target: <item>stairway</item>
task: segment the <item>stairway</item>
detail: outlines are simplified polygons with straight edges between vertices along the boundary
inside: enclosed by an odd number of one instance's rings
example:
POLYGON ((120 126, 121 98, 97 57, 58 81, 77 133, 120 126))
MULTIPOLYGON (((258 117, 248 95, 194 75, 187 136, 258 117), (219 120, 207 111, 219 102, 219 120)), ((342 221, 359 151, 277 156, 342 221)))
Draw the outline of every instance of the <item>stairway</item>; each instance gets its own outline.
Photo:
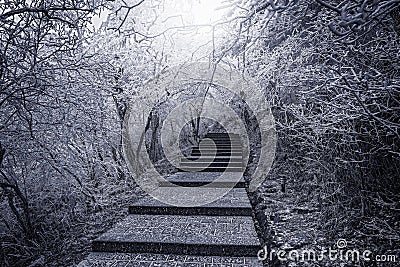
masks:
POLYGON ((180 163, 181 171, 198 172, 222 172, 226 171, 233 172, 242 172, 243 162, 241 141, 239 136, 234 134, 222 134, 210 133, 205 136, 205 139, 200 142, 200 146, 193 147, 189 158, 182 158, 180 163))
POLYGON ((129 207, 129 215, 109 231, 99 237, 92 242, 92 253, 77 267, 96 266, 220 266, 263 266, 256 258, 260 246, 253 223, 251 207, 245 189, 245 184, 241 175, 243 164, 241 141, 239 135, 223 133, 208 133, 198 147, 193 148, 190 156, 181 160, 179 171, 175 174, 167 177, 168 183, 160 183, 161 187, 169 186, 170 194, 179 194, 178 190, 169 183, 190 187, 210 185, 207 192, 225 187, 233 188, 225 196, 218 200, 203 206, 195 207, 179 207, 168 205, 149 196, 143 198, 129 207), (214 182, 223 172, 228 174, 225 180, 214 182))

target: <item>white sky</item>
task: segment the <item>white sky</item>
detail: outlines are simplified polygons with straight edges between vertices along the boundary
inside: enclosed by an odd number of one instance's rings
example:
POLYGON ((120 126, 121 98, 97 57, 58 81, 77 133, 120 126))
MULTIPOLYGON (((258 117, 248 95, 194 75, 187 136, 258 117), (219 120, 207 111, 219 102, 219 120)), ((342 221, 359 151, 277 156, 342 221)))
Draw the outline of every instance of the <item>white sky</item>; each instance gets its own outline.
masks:
MULTIPOLYGON (((212 50, 212 40, 213 36, 212 25, 223 20, 224 14, 227 10, 220 8, 226 0, 146 0, 144 3, 130 12, 126 25, 130 22, 137 31, 150 35, 157 35, 164 32, 166 29, 170 29, 152 41, 152 45, 158 47, 162 47, 169 58, 169 62, 182 62, 182 60, 195 60, 208 55, 212 50), (197 27, 189 27, 195 25, 197 27)), ((103 11, 100 15, 95 16, 92 20, 93 27, 97 29, 106 21, 110 11, 103 11)), ((217 27, 214 33, 214 37, 217 43, 219 39, 223 38, 224 34, 221 27, 217 27)), ((130 0, 128 4, 135 4, 138 0, 130 0)))
MULTIPOLYGON (((172 15, 181 14, 184 18, 186 23, 194 25, 199 24, 212 24, 216 22, 221 19, 224 11, 219 9, 223 4, 224 0, 167 0, 164 13, 172 15)), ((97 15, 92 18, 92 24, 96 30, 99 28, 103 22, 105 22, 110 12, 109 10, 103 10, 100 15, 97 15)))

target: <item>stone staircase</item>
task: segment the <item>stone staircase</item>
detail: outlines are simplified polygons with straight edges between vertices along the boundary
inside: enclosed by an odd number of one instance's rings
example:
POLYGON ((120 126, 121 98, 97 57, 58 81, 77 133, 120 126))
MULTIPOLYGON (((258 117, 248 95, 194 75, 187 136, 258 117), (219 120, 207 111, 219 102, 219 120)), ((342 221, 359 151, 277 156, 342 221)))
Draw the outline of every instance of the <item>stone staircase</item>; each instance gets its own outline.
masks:
POLYGON ((248 199, 243 178, 237 179, 243 167, 242 149, 239 135, 221 133, 209 133, 199 146, 193 148, 190 156, 181 160, 179 172, 166 178, 169 183, 160 183, 161 187, 170 186, 169 190, 170 194, 180 194, 171 184, 190 187, 210 185, 206 190, 214 190, 235 185, 225 196, 218 200, 203 206, 191 207, 178 207, 166 204, 148 196, 143 198, 129 207, 129 215, 110 230, 96 239, 92 243, 92 253, 78 265, 78 267, 95 266, 230 266, 262 266, 256 257, 260 248, 260 244, 255 231, 251 206, 248 199), (218 182, 213 181, 225 171, 228 175, 226 179, 218 182))
POLYGON ((243 166, 242 147, 239 135, 229 134, 213 134, 207 134, 205 137, 205 141, 200 142, 200 146, 193 147, 190 158, 181 158, 181 171, 198 172, 222 172, 226 171, 233 172, 241 172, 243 166))

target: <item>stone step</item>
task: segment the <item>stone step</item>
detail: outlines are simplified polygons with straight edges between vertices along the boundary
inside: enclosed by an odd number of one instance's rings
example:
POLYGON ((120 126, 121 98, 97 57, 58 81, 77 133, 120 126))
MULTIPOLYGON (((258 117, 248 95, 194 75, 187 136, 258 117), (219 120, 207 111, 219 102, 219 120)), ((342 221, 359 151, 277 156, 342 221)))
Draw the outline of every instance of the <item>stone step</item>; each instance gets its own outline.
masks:
POLYGON ((201 148, 197 147, 197 146, 192 148, 192 150, 195 149, 201 149, 199 150, 209 149, 216 150, 214 149, 220 150, 225 149, 234 150, 238 150, 242 151, 244 149, 240 146, 236 146, 226 145, 221 146, 221 145, 214 146, 204 145, 206 146, 201 146, 201 148))
POLYGON ((238 152, 234 151, 230 152, 231 151, 217 151, 216 154, 214 150, 214 153, 202 151, 200 154, 200 151, 195 151, 191 153, 191 156, 195 157, 198 156, 232 156, 242 156, 242 152, 238 152))
POLYGON ((236 144, 240 144, 242 143, 240 138, 221 137, 220 137, 211 137, 213 138, 205 139, 201 140, 201 143, 205 144, 218 143, 225 143, 229 144, 232 143, 236 144), (209 140, 210 139, 212 140, 209 140))
POLYGON ((187 255, 165 254, 137 253, 117 253, 97 252, 93 252, 88 255, 89 256, 76 267, 148 267, 150 266, 155 267, 159 266, 170 267, 178 267, 182 266, 193 267, 201 267, 205 266, 220 267, 262 267, 262 263, 255 257, 235 257, 213 256, 197 256, 187 255))
POLYGON ((202 148, 197 147, 193 147, 191 151, 194 152, 198 152, 198 151, 211 153, 218 152, 241 152, 244 150, 240 147, 200 147, 202 148))
POLYGON ((207 143, 209 142, 205 143, 201 143, 200 146, 204 147, 205 146, 213 146, 222 147, 227 146, 240 147, 241 149, 242 145, 240 142, 235 143, 225 142, 214 142, 216 143, 211 142, 207 143))
POLYGON ((209 138, 200 140, 202 144, 203 143, 207 143, 220 142, 224 142, 233 143, 231 142, 240 143, 241 141, 241 139, 240 138, 230 137, 211 137, 209 138))
POLYGON ((216 138, 209 138, 213 141, 202 141, 202 143, 207 144, 217 143, 218 144, 241 144, 241 140, 237 139, 224 138, 220 138, 214 139, 216 138))
POLYGON ((186 255, 215 256, 256 257, 260 246, 251 216, 192 216, 170 215, 128 215, 122 222, 118 223, 112 229, 93 241, 91 249, 95 252, 115 252, 148 253, 173 254, 186 255))
MULTIPOLYGON (((202 206, 194 207, 190 206, 186 207, 177 207, 162 202, 150 196, 146 196, 133 204, 129 207, 129 213, 134 214, 171 215, 202 215, 225 216, 252 216, 252 211, 251 206, 246 192, 244 188, 233 188, 223 197, 211 203, 202 206)), ((209 191, 209 193, 217 193, 215 188, 209 188, 198 192, 201 193, 209 191)), ((175 191, 179 197, 180 192, 171 188, 170 194, 173 195, 175 191)))
POLYGON ((209 167, 205 168, 197 167, 184 167, 180 168, 177 168, 178 172, 241 172, 243 171, 242 167, 227 167, 229 168, 223 167, 209 167))
POLYGON ((239 160, 243 159, 242 155, 236 156, 229 155, 227 156, 214 155, 210 156, 194 156, 190 155, 192 156, 187 157, 187 159, 191 159, 195 160, 200 158, 207 159, 241 159, 239 160))
POLYGON ((243 166, 242 162, 196 162, 190 161, 192 162, 181 162, 180 167, 183 168, 191 167, 202 168, 209 168, 216 167, 227 168, 229 164, 229 167, 238 167, 242 168, 243 166))
POLYGON ((242 163, 243 159, 243 158, 239 156, 240 157, 193 157, 183 158, 181 159, 181 163, 194 162, 209 162, 207 163, 216 162, 221 162, 225 163, 234 162, 238 162, 242 163))
POLYGON ((239 134, 227 133, 207 133, 205 136, 205 138, 216 137, 235 137, 239 138, 240 137, 239 134))
POLYGON ((229 173, 229 177, 228 174, 226 179, 224 176, 224 179, 220 178, 221 173, 211 172, 179 172, 165 178, 169 183, 167 183, 160 181, 159 184, 161 187, 170 186, 171 182, 176 185, 188 187, 195 187, 204 186, 209 184, 213 182, 213 187, 217 187, 224 188, 228 187, 245 188, 245 182, 242 176, 242 174, 237 172, 229 173), (217 180, 219 178, 222 180, 217 180))
POLYGON ((215 144, 230 144, 241 145, 242 143, 240 139, 222 138, 209 138, 212 140, 203 140, 199 143, 206 145, 215 144))
POLYGON ((201 138, 201 142, 211 142, 217 140, 226 140, 230 141, 239 142, 241 141, 241 138, 237 136, 212 136, 210 137, 206 137, 202 139, 201 138))
MULTIPOLYGON (((231 187, 238 188, 245 188, 246 186, 245 182, 241 181, 237 182, 217 182, 213 183, 213 187, 218 188, 233 188, 231 187)), ((204 186, 209 184, 211 183, 207 183, 199 181, 177 181, 175 182, 170 182, 173 184, 178 186, 187 187, 197 187, 204 186)), ((161 187, 169 187, 171 183, 160 182, 159 185, 161 187)), ((182 173, 196 173, 194 172, 179 172, 182 173)), ((202 173, 200 172, 199 172, 197 173, 202 173)))
POLYGON ((209 138, 212 140, 208 141, 203 141, 200 143, 205 145, 216 144, 227 144, 240 145, 242 144, 241 140, 237 139, 224 138, 220 138, 214 139, 216 138, 209 138))

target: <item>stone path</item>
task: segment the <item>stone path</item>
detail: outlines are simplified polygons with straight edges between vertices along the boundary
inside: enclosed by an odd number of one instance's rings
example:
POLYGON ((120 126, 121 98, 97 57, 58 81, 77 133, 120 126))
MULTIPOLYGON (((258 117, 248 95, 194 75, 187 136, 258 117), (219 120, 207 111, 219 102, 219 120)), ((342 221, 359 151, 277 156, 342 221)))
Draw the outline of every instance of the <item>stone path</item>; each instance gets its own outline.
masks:
POLYGON ((252 210, 245 190, 241 188, 234 188, 222 198, 206 205, 197 207, 178 207, 169 205, 159 201, 149 196, 143 198, 129 207, 129 212, 132 214, 142 214, 165 215, 203 215, 226 216, 252 216, 252 210))
POLYGON ((80 263, 79 267, 88 266, 97 266, 120 267, 146 267, 150 266, 155 267, 180 267, 184 266, 193 267, 207 266, 218 267, 247 267, 260 266, 257 258, 237 257, 204 256, 171 255, 142 253, 100 253, 92 252, 84 261, 80 263))
MULTIPOLYGON (((215 187, 232 187, 233 184, 237 188, 245 188, 245 183, 243 178, 240 173, 228 173, 228 178, 221 180, 219 179, 216 183, 215 180, 220 177, 221 173, 219 172, 207 172, 179 172, 168 177, 165 179, 172 183, 181 186, 197 187, 206 185, 212 182, 214 182, 212 186, 215 187)), ((166 184, 160 181, 160 186, 166 186, 166 184)))
POLYGON ((194 147, 189 158, 182 159, 179 172, 167 178, 168 182, 160 183, 161 187, 169 186, 168 192, 179 199, 181 192, 176 185, 191 187, 206 186, 201 190, 195 190, 194 194, 210 194, 218 190, 235 185, 233 189, 220 199, 208 204, 197 207, 178 207, 166 204, 148 196, 131 205, 129 209, 129 215, 110 230, 96 239, 92 243, 92 253, 78 265, 78 267, 97 266, 195 266, 262 266, 256 257, 260 244, 255 231, 251 208, 240 171, 242 170, 242 150, 239 136, 232 134, 222 134, 212 133, 207 135, 212 141, 206 139, 200 143, 200 147, 194 147), (228 171, 228 175, 222 179, 218 179, 223 171, 228 171))

